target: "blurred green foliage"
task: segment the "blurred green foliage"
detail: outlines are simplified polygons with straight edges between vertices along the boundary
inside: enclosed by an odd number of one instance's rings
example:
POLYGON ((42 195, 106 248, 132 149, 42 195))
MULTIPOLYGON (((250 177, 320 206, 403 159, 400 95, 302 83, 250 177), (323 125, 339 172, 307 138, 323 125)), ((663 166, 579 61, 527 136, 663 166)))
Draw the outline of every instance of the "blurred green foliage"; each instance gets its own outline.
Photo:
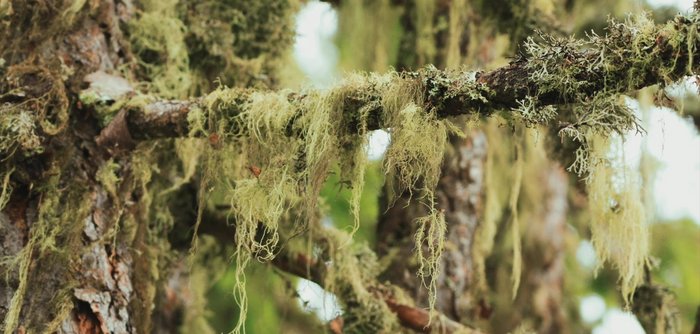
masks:
MULTIPOLYGON (((371 162, 368 167, 365 176, 365 184, 362 194, 360 204, 360 228, 354 237, 354 241, 366 242, 370 245, 374 245, 376 223, 380 213, 379 202, 379 198, 384 180, 380 162, 371 162)), ((327 217, 334 226, 345 231, 351 231, 353 223, 353 218, 350 214, 351 210, 350 205, 350 190, 346 181, 340 179, 339 169, 335 168, 333 173, 327 179, 321 192, 324 203, 327 207, 327 217)))
POLYGON ((658 282, 668 287, 675 293, 676 301, 680 314, 682 330, 686 333, 690 331, 694 323, 695 313, 700 303, 700 225, 688 219, 654 224, 652 228, 652 254, 659 259, 658 268, 652 271, 653 282, 658 282))

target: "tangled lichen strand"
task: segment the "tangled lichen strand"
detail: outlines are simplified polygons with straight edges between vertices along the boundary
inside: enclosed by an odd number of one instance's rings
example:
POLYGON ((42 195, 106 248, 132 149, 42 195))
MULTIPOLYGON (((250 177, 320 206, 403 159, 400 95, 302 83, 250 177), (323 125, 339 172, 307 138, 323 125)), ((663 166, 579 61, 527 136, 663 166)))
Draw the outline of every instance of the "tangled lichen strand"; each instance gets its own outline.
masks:
MULTIPOLYGON (((386 153, 384 163, 386 173, 396 175, 396 194, 400 194, 406 191, 427 190, 431 195, 438 182, 441 164, 447 139, 447 128, 444 122, 439 120, 430 110, 426 110, 423 95, 423 88, 418 81, 405 79, 395 76, 382 95, 381 99, 387 126, 391 135, 391 141, 386 153)), ((430 203, 432 208, 432 199, 428 199, 430 203)))
POLYGON ((522 270, 522 245, 518 204, 523 176, 524 162, 523 146, 518 139, 523 139, 521 133, 515 136, 516 143, 516 159, 514 167, 514 179, 509 199, 509 208, 511 212, 512 222, 511 220, 513 244, 513 266, 511 275, 512 287, 512 294, 514 300, 517 295, 517 292, 520 285, 522 270))
POLYGON ((426 216, 417 218, 415 223, 418 225, 415 235, 416 255, 419 260, 419 265, 418 274, 429 293, 429 309, 434 311, 437 298, 437 282, 438 278, 441 273, 441 257, 444 251, 446 242, 447 228, 444 212, 432 208, 430 214, 426 216), (427 246, 427 251, 422 250, 424 245, 427 246))
POLYGON ((592 166, 587 182, 591 223, 592 242, 600 261, 599 266, 608 261, 619 271, 621 291, 625 302, 629 306, 630 299, 636 288, 643 283, 644 275, 644 270, 648 262, 650 242, 645 210, 641 197, 640 179, 638 173, 625 167, 622 156, 614 158, 609 158, 609 138, 596 137, 591 141, 592 153, 598 162, 592 166))

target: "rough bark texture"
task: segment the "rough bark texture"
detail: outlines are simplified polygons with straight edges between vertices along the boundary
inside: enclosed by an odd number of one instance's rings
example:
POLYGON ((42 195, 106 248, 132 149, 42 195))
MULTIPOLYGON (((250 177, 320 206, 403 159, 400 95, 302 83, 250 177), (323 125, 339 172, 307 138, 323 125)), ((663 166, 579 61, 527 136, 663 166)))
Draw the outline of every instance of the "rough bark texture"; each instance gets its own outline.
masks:
MULTIPOLYGON (((154 6, 149 1, 113 0, 62 1, 1 1, 0 6, 0 72, 4 76, 0 86, 0 101, 3 105, 2 113, 21 112, 38 120, 34 127, 41 150, 26 154, 12 147, 1 152, 3 167, 11 166, 13 191, 0 215, 0 316, 4 333, 45 332, 74 333, 173 333, 183 328, 193 301, 187 256, 189 242, 169 244, 168 238, 178 239, 180 231, 172 233, 168 217, 151 209, 166 206, 166 195, 159 190, 155 199, 146 194, 163 181, 169 189, 172 175, 147 174, 174 150, 172 142, 141 145, 139 149, 152 150, 144 156, 130 151, 136 147, 125 127, 110 127, 111 134, 99 137, 102 120, 79 100, 80 93, 92 83, 106 85, 118 93, 133 96, 133 90, 122 76, 132 82, 151 79, 141 66, 143 53, 135 55, 128 31, 136 18, 144 15, 144 6, 154 6), (7 315, 20 309, 19 315, 7 315)), ((167 209, 174 221, 186 220, 185 231, 194 223, 197 189, 187 189, 187 193, 175 199, 191 199, 167 209)), ((265 9, 267 27, 273 29, 286 24, 289 1, 279 1, 265 9), (278 25, 267 24, 276 18, 278 25)), ((241 65, 243 57, 255 58, 268 51, 271 60, 280 56, 259 43, 249 53, 237 55, 241 65)), ((280 48, 289 45, 293 31, 281 28, 277 42, 280 48)), ((166 61, 159 50, 149 50, 150 61, 156 64, 166 61)), ((257 42, 254 34, 236 40, 238 48, 257 42)), ((216 17, 201 25, 207 29, 219 28, 216 17)), ((112 124, 125 124, 126 113, 122 112, 112 124)), ((160 171, 179 165, 178 160, 170 160, 160 171)), ((199 50, 206 62, 219 59, 199 50)), ((227 84, 235 85, 229 76, 221 76, 227 84)), ((177 110, 172 103, 158 109, 177 110)), ((115 103, 116 95, 108 96, 107 104, 115 103)), ((226 3, 226 10, 241 3, 226 3)))
MULTIPOLYGON (((82 197, 76 200, 73 194, 64 196, 60 201, 68 206, 64 210, 77 210, 73 205, 83 207, 85 216, 74 216, 81 221, 55 221, 65 225, 55 246, 77 254, 48 254, 38 244, 32 253, 28 273, 28 286, 19 320, 18 331, 38 332, 48 329, 65 333, 126 333, 132 331, 133 271, 135 263, 130 250, 134 245, 125 240, 116 243, 104 242, 123 210, 127 196, 118 198, 110 195, 101 184, 92 177, 108 156, 107 152, 96 146, 92 140, 96 134, 93 120, 79 108, 71 108, 72 117, 84 122, 48 142, 46 151, 61 157, 51 163, 70 167, 74 170, 65 176, 82 191, 82 197), (55 313, 55 308, 44 312, 44 307, 55 304, 59 298, 66 298, 72 305, 66 305, 68 314, 55 313)), ((18 18, 34 10, 36 15, 24 22, 18 22, 14 30, 4 29, 6 41, 15 39, 3 56, 8 63, 15 64, 24 59, 25 66, 52 67, 58 61, 75 70, 63 83, 68 94, 78 94, 84 74, 99 71, 113 71, 122 64, 122 36, 118 26, 131 15, 131 3, 127 1, 111 1, 91 2, 93 16, 79 15, 79 26, 64 28, 56 27, 55 34, 25 35, 38 32, 26 25, 44 22, 49 30, 52 25, 60 26, 59 9, 45 3, 24 5, 22 1, 15 1, 13 7, 18 18)), ((7 245, 1 250, 4 256, 14 256, 34 235, 41 203, 51 190, 44 194, 32 192, 28 184, 28 188, 15 192, 4 211, 0 229, 11 232, 3 235, 7 245)), ((50 178, 51 168, 42 164, 53 160, 49 155, 36 158, 37 176, 35 180, 40 185, 42 179, 50 178)), ((13 280, 3 285, 0 300, 10 301, 20 282, 13 280)), ((0 312, 0 318, 5 318, 9 303, 4 302, 0 312)), ((77 187, 62 185, 70 191, 77 187)), ((131 191, 126 188, 122 195, 131 191)))

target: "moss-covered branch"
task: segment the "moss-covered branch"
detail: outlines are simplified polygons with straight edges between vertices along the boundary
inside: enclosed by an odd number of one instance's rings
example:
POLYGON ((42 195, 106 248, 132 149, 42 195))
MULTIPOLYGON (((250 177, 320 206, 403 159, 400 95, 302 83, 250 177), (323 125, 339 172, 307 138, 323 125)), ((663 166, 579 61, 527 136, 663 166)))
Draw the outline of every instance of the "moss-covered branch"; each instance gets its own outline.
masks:
MULTIPOLYGON (((405 295, 397 296, 395 289, 379 282, 374 278, 369 282, 364 282, 363 286, 371 293, 373 299, 381 300, 398 319, 400 324, 405 327, 421 333, 451 333, 478 334, 482 332, 459 323, 436 311, 430 312, 412 305, 413 301, 407 300, 405 295)), ((292 251, 287 247, 280 247, 275 258, 271 260, 271 264, 276 268, 290 274, 312 281, 325 288, 329 285, 353 285, 352 281, 361 279, 347 273, 335 274, 327 263, 334 262, 339 266, 340 259, 332 259, 322 260, 316 259, 302 253, 292 251), (333 276, 335 282, 329 282, 328 276, 333 276)), ((198 229, 200 233, 207 234, 219 239, 223 242, 235 242, 235 231, 229 224, 226 219, 217 213, 205 212, 204 220, 198 229)), ((328 235, 314 235, 314 243, 321 245, 328 242, 328 235)), ((361 272, 364 268, 355 268, 361 272)), ((354 307, 363 307, 359 304, 354 307)))
MULTIPOLYGON (((349 117, 353 124, 359 124, 360 113, 367 116, 367 128, 371 130, 387 126, 386 100, 402 93, 420 95, 424 109, 440 118, 468 114, 487 115, 498 109, 521 110, 525 100, 536 108, 557 104, 584 103, 600 95, 611 96, 658 84, 664 85, 696 73, 700 60, 695 56, 700 19, 696 14, 686 16, 679 16, 664 25, 655 25, 646 17, 639 17, 623 23, 611 22, 606 36, 592 35, 585 39, 559 39, 544 35, 526 42, 520 56, 507 66, 488 72, 439 71, 432 67, 415 72, 390 73, 383 75, 354 75, 322 95, 315 90, 261 92, 248 89, 225 89, 216 91, 208 96, 187 101, 156 101, 130 105, 127 119, 129 131, 134 139, 144 139, 187 136, 191 132, 192 110, 198 110, 210 117, 235 117, 251 106, 251 99, 265 95, 284 98, 295 115, 291 120, 297 120, 315 103, 314 99, 341 91, 344 97, 333 107, 342 109, 344 117, 349 117), (238 103, 228 103, 226 110, 212 110, 216 100, 224 94, 238 103)), ((545 124, 554 117, 529 117, 536 122, 545 124)), ((557 115, 558 120, 570 120, 570 115, 557 115)))

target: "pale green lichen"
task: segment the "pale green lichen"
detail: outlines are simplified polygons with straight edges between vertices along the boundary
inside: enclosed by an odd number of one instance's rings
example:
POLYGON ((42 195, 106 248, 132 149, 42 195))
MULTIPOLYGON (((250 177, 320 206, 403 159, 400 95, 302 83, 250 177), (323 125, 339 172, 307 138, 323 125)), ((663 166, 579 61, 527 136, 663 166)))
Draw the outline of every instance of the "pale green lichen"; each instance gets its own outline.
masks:
MULTIPOLYGON (((637 173, 629 170, 620 163, 620 157, 610 157, 607 153, 609 137, 613 135, 624 135, 631 131, 643 132, 636 116, 619 94, 646 84, 650 73, 660 78, 662 85, 672 82, 679 74, 679 62, 687 61, 686 68, 680 70, 692 74, 693 58, 692 53, 685 59, 678 58, 682 51, 694 50, 697 39, 697 24, 681 25, 672 22, 660 27, 656 26, 648 15, 635 16, 622 23, 611 21, 607 35, 603 37, 592 34, 587 41, 580 41, 543 36, 544 44, 536 43, 531 39, 526 43, 526 50, 530 55, 528 67, 538 84, 540 94, 555 92, 576 102, 571 109, 570 118, 560 126, 559 135, 570 138, 578 144, 573 163, 568 169, 586 178, 593 244, 601 263, 610 262, 619 272, 622 295, 626 303, 642 281, 649 254, 649 238, 646 223, 645 207, 640 196, 640 188, 637 173), (587 96, 601 80, 605 83, 603 89, 587 96), (582 48, 588 45, 596 45, 597 56, 582 48), (671 55, 672 61, 665 60, 661 53, 671 55), (603 77, 591 76, 590 73, 602 73, 603 77)), ((684 17, 678 16, 676 22, 694 23, 696 16, 684 17)), ((536 116, 529 115, 527 119, 538 121, 536 116)))
MULTIPOLYGON (((524 160, 523 149, 522 144, 518 143, 516 145, 516 160, 514 168, 514 179, 508 203, 512 218, 511 222, 513 246, 513 265, 511 277, 512 283, 512 294, 514 300, 517 295, 517 292, 520 285, 522 270, 522 244, 519 217, 519 213, 518 204, 523 176, 524 160)), ((518 136, 514 140, 519 141, 518 136)))
POLYGON ((412 192, 417 189, 433 190, 437 184, 448 132, 445 123, 437 119, 435 115, 428 110, 425 111, 421 84, 413 80, 407 80, 395 77, 392 83, 388 84, 385 92, 382 97, 382 104, 391 137, 391 143, 387 150, 385 158, 385 171, 396 176, 396 193, 400 194, 406 191, 412 192))
POLYGON ((527 96, 525 99, 517 101, 518 107, 513 109, 512 112, 513 116, 524 123, 527 127, 535 127, 541 125, 547 124, 554 120, 557 115, 557 111, 555 107, 551 105, 540 107, 537 104, 537 99, 531 96, 527 96))
POLYGON ((595 137, 592 143, 593 154, 599 162, 592 166, 587 184, 591 222, 592 243, 600 260, 599 266, 606 262, 610 262, 619 271, 621 290, 625 303, 629 305, 631 297, 635 290, 644 281, 644 272, 649 260, 650 240, 645 209, 641 197, 640 179, 638 173, 624 167, 621 155, 615 158, 609 158, 609 138, 595 137))
MULTIPOLYGON (((244 268, 251 259, 270 261, 278 244, 280 223, 289 220, 288 209, 299 206, 302 216, 296 219, 299 226, 284 226, 293 230, 303 229, 306 218, 316 214, 320 189, 332 167, 339 165, 341 181, 351 187, 350 207, 353 218, 352 234, 359 229, 359 203, 367 160, 368 122, 377 109, 382 110, 384 121, 390 128, 392 139, 385 162, 385 171, 399 176, 396 190, 420 193, 418 200, 434 210, 433 190, 436 186, 448 133, 454 131, 455 127, 437 117, 432 109, 426 108, 423 99, 423 83, 418 79, 391 72, 385 75, 352 75, 338 85, 326 90, 312 90, 293 93, 289 91, 257 92, 220 88, 205 98, 204 104, 207 111, 198 111, 189 121, 194 134, 209 136, 210 143, 204 177, 211 179, 210 185, 228 185, 221 190, 230 207, 230 215, 236 226, 236 275, 238 283, 234 294, 244 315, 248 300, 244 288, 244 268)), ((424 274, 431 277, 431 291, 435 291, 436 268, 444 244, 444 220, 436 213, 426 220, 426 253, 424 274)), ((242 319, 234 331, 242 331, 242 319)))
POLYGON ((445 221, 445 216, 443 211, 438 211, 433 207, 431 213, 426 216, 417 218, 415 222, 418 226, 415 235, 416 255, 419 260, 418 276, 423 281, 423 285, 428 289, 429 295, 429 309, 434 311, 437 298, 437 281, 441 271, 441 257, 445 249, 447 232, 447 225, 445 221), (423 245, 427 245, 427 255, 423 249, 423 245))
POLYGON ((3 115, 0 119, 0 150, 5 158, 13 155, 18 150, 25 152, 34 152, 41 151, 41 139, 37 133, 36 128, 36 124, 28 110, 16 109, 14 110, 2 110, 3 115))

